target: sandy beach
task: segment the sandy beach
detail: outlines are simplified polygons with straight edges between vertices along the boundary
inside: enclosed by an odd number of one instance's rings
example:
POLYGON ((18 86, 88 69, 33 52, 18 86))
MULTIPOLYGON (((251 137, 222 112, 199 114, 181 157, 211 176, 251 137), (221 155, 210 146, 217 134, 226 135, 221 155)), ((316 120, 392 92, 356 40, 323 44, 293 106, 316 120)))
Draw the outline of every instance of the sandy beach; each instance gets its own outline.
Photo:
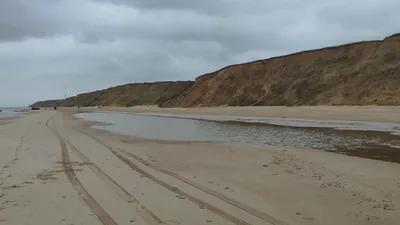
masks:
MULTIPOLYGON (((311 149, 289 148, 248 144, 220 143, 190 143, 166 141, 149 141, 90 128, 93 123, 75 119, 71 116, 79 110, 72 108, 55 111, 49 109, 25 115, 13 120, 0 120, 0 224, 12 225, 16 224, 117 225, 137 224, 229 225, 302 225, 373 224, 400 225, 400 164, 348 156, 311 149)), ((325 107, 231 107, 192 109, 161 109, 150 106, 126 108, 81 108, 80 111, 112 111, 249 116, 262 117, 287 117, 315 119, 361 120, 365 121, 400 122, 400 107, 325 107)))

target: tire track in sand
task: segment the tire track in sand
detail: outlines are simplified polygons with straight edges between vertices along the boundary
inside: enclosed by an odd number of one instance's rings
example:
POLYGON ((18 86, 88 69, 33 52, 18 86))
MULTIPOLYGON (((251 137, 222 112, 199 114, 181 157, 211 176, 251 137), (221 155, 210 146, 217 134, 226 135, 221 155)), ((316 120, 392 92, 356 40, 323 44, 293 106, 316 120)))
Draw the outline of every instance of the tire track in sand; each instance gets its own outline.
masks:
POLYGON ((65 142, 61 136, 56 129, 53 118, 55 117, 53 116, 46 121, 46 126, 55 133, 59 140, 62 152, 62 163, 65 173, 67 177, 73 185, 76 190, 82 195, 83 199, 93 212, 104 225, 118 225, 114 220, 99 204, 90 194, 84 187, 81 183, 77 177, 75 172, 72 167, 69 156, 67 147, 65 142), (49 123, 52 119, 54 128, 51 128, 49 123))
POLYGON ((198 205, 202 208, 209 210, 209 211, 218 215, 235 224, 240 225, 253 225, 237 217, 218 208, 210 204, 183 191, 178 188, 171 185, 159 179, 145 171, 139 167, 137 165, 114 149, 107 145, 97 138, 85 132, 80 131, 76 130, 79 132, 86 135, 96 141, 102 145, 106 148, 118 158, 132 169, 165 188, 181 196, 185 196, 189 200, 198 205))
MULTIPOLYGON (((99 177, 106 183, 112 187, 122 199, 130 203, 134 203, 143 210, 143 212, 147 214, 142 215, 141 214, 142 218, 150 220, 151 224, 166 224, 160 219, 152 212, 141 203, 135 198, 126 190, 121 186, 107 174, 102 170, 95 164, 75 146, 67 140, 65 138, 64 141, 71 147, 70 149, 99 177)), ((138 213, 142 214, 142 212, 138 213)))
POLYGON ((160 168, 154 167, 148 162, 144 159, 130 152, 126 151, 122 149, 117 149, 120 151, 131 157, 148 167, 156 170, 160 172, 173 177, 193 187, 213 196, 225 202, 259 218, 265 221, 274 225, 287 225, 286 223, 275 218, 267 214, 249 206, 229 197, 226 196, 216 191, 198 184, 174 172, 160 168))

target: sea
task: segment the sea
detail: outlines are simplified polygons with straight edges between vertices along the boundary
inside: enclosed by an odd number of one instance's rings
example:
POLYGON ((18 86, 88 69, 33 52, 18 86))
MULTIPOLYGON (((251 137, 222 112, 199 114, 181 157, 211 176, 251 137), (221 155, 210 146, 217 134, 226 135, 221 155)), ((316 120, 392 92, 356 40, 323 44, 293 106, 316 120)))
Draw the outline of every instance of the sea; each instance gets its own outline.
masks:
POLYGON ((1 112, 0 113, 0 118, 6 118, 16 116, 21 113, 21 111, 28 109, 27 107, 0 107, 1 112))

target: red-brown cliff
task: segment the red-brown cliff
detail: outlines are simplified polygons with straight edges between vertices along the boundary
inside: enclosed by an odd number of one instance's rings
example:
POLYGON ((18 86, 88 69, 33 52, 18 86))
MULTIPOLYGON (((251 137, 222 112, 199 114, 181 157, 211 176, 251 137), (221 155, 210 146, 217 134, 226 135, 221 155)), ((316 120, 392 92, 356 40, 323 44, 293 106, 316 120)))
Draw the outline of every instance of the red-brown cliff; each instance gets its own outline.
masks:
POLYGON ((374 41, 362 42, 310 51, 237 65, 232 65, 215 72, 198 77, 192 86, 180 94, 161 103, 160 107, 203 107, 227 105, 231 106, 274 105, 364 105, 372 104, 383 105, 400 105, 400 34, 395 34, 381 41, 374 41))

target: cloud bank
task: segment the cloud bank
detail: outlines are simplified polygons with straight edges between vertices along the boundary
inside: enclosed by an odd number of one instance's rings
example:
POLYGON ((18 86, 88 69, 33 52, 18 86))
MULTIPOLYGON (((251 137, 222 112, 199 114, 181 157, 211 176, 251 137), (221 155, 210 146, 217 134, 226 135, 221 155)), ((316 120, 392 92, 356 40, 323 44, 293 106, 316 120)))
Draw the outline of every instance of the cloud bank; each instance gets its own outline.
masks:
POLYGON ((291 53, 298 51, 364 40, 379 39, 398 32, 400 0, 355 0, 351 1, 295 0, 268 1, 262 0, 172 0, 166 1, 150 0, 14 0, 0 2, 0 105, 26 105, 38 100, 56 98, 61 98, 79 93, 131 82, 167 80, 191 80, 202 74, 213 71, 230 64, 239 63, 291 53))

